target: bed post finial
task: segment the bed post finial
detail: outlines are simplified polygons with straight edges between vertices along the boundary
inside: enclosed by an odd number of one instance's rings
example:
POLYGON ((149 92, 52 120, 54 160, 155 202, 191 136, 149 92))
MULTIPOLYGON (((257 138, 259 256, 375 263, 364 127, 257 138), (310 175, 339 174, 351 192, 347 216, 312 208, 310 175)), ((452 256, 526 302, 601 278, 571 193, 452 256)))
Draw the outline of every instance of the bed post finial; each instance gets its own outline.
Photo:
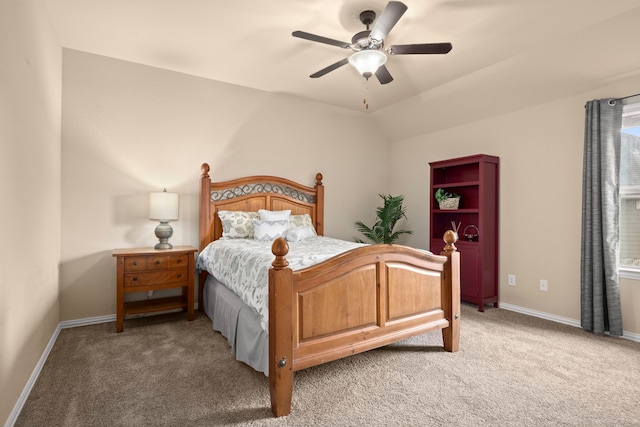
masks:
POLYGON ((455 243, 457 240, 456 232, 455 234, 452 230, 448 230, 444 233, 443 240, 445 244, 443 251, 448 253, 457 251, 457 249, 455 245, 455 243))
POLYGON ((316 185, 322 185, 322 183, 323 175, 321 173, 317 173, 316 176, 316 185))
POLYGON ((203 163, 201 166, 201 169, 202 173, 201 178, 209 178, 209 174, 210 168, 208 164, 207 163, 203 163))
POLYGON ((272 245, 272 252, 276 257, 272 264, 273 268, 277 270, 280 269, 286 268, 289 264, 285 257, 288 252, 289 248, 286 239, 281 237, 276 239, 275 239, 272 245))

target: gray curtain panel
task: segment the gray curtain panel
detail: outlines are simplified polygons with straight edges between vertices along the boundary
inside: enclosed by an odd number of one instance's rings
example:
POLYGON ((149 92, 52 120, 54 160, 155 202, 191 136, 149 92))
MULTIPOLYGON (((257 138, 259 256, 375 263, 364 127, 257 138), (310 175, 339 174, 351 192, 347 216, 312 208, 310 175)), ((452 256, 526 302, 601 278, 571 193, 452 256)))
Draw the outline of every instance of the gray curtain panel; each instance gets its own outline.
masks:
POLYGON ((592 100, 586 104, 585 134, 583 166, 583 187, 581 265, 581 326, 586 330, 601 334, 608 331, 612 335, 620 337, 623 333, 620 299, 618 270, 619 244, 619 178, 622 112, 622 101, 614 99, 592 100))

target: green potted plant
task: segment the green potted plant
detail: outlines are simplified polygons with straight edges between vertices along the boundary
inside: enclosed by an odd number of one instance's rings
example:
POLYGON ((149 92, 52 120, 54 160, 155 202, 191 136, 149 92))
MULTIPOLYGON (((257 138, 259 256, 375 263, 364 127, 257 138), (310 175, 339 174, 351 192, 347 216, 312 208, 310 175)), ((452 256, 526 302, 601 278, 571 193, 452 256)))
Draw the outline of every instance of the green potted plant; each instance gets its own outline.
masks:
POLYGON ((458 209, 460 198, 461 196, 455 193, 451 193, 447 192, 444 188, 440 188, 435 192, 435 197, 439 205, 439 208, 444 210, 451 209, 458 209))
MULTIPOLYGON (((383 243, 386 244, 394 244, 402 234, 412 234, 412 230, 394 230, 397 221, 406 216, 406 209, 403 205, 404 196, 399 196, 385 195, 379 195, 384 201, 383 206, 376 209, 377 219, 371 228, 360 221, 355 222, 356 229, 360 232, 371 242, 377 244, 383 243)), ((364 240, 356 239, 357 242, 366 243, 364 240)))

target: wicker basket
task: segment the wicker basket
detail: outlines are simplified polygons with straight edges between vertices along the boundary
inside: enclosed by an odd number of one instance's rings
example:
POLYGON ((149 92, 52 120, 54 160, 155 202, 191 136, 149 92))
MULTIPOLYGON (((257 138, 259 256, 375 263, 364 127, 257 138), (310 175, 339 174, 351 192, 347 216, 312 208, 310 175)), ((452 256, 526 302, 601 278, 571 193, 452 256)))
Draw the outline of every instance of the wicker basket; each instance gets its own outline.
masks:
POLYGON ((459 204, 460 200, 460 196, 456 198, 449 198, 442 200, 444 201, 439 202, 439 208, 442 210, 453 210, 458 209, 459 204))

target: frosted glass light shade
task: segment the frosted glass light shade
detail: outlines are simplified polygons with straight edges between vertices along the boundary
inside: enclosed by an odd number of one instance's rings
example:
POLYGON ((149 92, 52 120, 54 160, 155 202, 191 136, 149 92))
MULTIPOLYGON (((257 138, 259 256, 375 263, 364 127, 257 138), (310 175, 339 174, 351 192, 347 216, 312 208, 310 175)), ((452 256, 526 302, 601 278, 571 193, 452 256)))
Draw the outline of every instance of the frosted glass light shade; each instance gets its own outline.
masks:
POLYGON ((149 219, 161 221, 173 221, 178 219, 179 205, 179 193, 170 193, 165 190, 162 192, 153 192, 149 194, 149 219))
POLYGON ((364 50, 352 54, 349 58, 349 63, 357 69, 360 74, 367 79, 371 77, 376 72, 378 68, 386 63, 387 57, 384 53, 378 50, 364 50))

